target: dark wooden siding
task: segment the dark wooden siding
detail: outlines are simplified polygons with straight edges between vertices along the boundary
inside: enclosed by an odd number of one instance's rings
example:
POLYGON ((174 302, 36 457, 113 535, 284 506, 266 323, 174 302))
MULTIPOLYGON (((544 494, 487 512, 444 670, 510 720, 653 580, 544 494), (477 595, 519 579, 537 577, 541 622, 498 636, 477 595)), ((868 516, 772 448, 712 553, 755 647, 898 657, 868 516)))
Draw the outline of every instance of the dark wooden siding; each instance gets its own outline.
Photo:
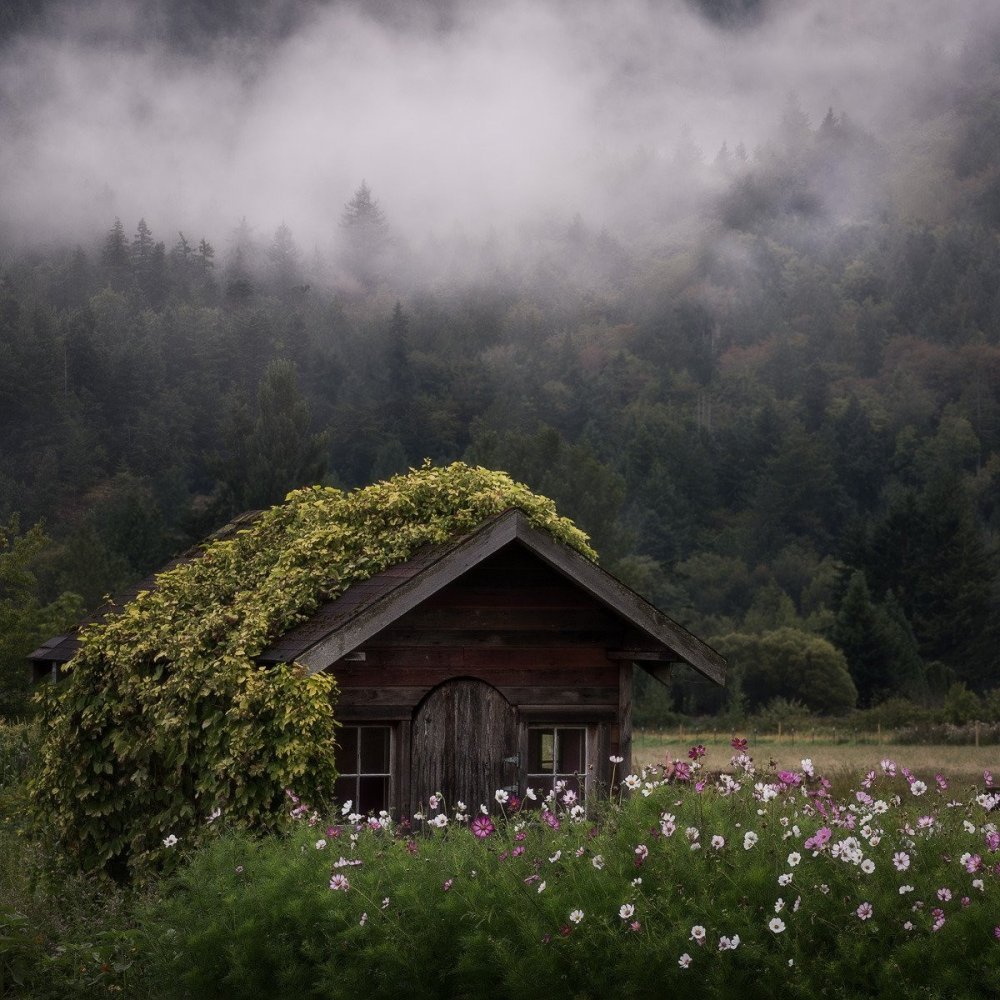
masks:
POLYGON ((360 647, 364 662, 339 662, 333 669, 341 689, 338 711, 344 721, 353 718, 410 718, 414 707, 437 685, 453 677, 476 678, 493 686, 516 708, 527 710, 581 710, 602 708, 616 715, 620 692, 620 664, 607 658, 607 649, 620 647, 624 633, 619 618, 520 547, 511 547, 484 561, 360 647))

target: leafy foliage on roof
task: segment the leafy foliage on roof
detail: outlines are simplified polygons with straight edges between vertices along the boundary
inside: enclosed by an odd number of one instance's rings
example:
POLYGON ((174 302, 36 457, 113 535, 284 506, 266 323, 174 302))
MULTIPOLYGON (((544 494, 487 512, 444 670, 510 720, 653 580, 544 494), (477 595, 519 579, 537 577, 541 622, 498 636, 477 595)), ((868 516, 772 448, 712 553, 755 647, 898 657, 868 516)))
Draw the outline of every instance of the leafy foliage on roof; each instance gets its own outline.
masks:
POLYGON ((84 632, 67 681, 41 694, 47 739, 33 793, 40 815, 53 827, 60 850, 83 869, 139 870, 163 860, 162 840, 172 835, 192 845, 202 840, 210 829, 209 818, 219 808, 225 824, 255 828, 282 823, 285 788, 293 788, 314 802, 329 794, 336 776, 333 765, 335 680, 327 674, 308 675, 293 664, 265 670, 254 659, 277 636, 353 584, 406 559, 424 545, 444 542, 515 506, 538 527, 593 559, 586 536, 558 514, 553 503, 500 473, 456 463, 443 469, 427 465, 352 493, 321 487, 299 489, 233 536, 208 543, 202 555, 157 576, 156 586, 84 632))

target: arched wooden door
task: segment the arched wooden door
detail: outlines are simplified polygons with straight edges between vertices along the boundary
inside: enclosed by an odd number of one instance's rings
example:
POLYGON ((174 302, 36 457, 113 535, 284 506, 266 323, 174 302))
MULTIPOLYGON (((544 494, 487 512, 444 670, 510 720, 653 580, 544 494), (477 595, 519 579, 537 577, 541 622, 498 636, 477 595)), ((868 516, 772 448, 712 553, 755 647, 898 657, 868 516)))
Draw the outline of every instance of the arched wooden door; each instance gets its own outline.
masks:
POLYGON ((443 683, 428 694, 415 713, 411 737, 412 811, 426 811, 429 796, 437 792, 444 795, 449 812, 453 812, 456 801, 464 801, 471 812, 477 812, 480 804, 494 805, 495 790, 517 784, 517 711, 496 689, 484 682, 472 679, 457 679, 443 683))

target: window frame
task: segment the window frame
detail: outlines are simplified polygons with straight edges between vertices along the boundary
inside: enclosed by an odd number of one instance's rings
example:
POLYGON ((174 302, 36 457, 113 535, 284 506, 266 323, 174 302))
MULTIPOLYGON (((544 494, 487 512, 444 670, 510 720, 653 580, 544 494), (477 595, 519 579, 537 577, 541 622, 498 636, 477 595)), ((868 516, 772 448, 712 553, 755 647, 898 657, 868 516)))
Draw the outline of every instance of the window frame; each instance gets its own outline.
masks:
POLYGON ((524 783, 526 787, 535 787, 539 778, 551 783, 554 788, 557 781, 572 779, 577 787, 576 791, 581 800, 586 797, 591 779, 590 761, 592 737, 591 726, 581 722, 554 721, 548 722, 534 720, 526 724, 524 741, 525 751, 524 783), (568 730, 580 733, 582 737, 582 768, 573 772, 558 771, 560 731, 568 730), (552 761, 553 767, 551 773, 531 769, 536 762, 531 759, 531 736, 532 732, 553 733, 552 761))
MULTIPOLYGON (((396 725, 384 722, 353 721, 340 724, 341 731, 350 729, 356 732, 355 763, 355 771, 337 771, 337 785, 346 780, 352 780, 353 791, 350 798, 354 812, 360 812, 360 783, 362 778, 386 778, 384 801, 380 808, 391 812, 394 805, 397 778, 395 764, 397 748, 397 740, 396 725), (387 771, 364 771, 361 766, 362 746, 362 737, 360 732, 365 729, 385 730, 388 735, 388 745, 386 755, 387 771)), ((338 805, 343 805, 347 800, 346 796, 338 805)))

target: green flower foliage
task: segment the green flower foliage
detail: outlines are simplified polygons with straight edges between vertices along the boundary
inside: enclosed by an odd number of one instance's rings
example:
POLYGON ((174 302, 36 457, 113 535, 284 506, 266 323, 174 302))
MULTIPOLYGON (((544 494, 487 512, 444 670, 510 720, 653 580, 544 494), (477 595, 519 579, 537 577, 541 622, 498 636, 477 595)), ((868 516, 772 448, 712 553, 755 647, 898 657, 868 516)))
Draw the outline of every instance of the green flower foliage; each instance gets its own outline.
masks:
POLYGON ((556 513, 554 504, 503 474, 458 463, 442 468, 424 467, 351 493, 322 487, 298 489, 235 536, 207 544, 202 556, 158 575, 155 590, 145 591, 101 623, 85 629, 67 681, 40 694, 46 738, 32 792, 37 811, 55 833, 54 850, 84 870, 141 871, 164 860, 163 840, 172 834, 193 847, 210 833, 209 816, 221 808, 229 825, 254 829, 282 824, 284 788, 294 788, 311 801, 323 801, 334 785, 335 681, 327 674, 310 675, 294 664, 263 670, 254 660, 272 640, 350 586, 408 558, 423 545, 443 542, 514 506, 522 510, 534 524, 592 559, 585 535, 556 513))

